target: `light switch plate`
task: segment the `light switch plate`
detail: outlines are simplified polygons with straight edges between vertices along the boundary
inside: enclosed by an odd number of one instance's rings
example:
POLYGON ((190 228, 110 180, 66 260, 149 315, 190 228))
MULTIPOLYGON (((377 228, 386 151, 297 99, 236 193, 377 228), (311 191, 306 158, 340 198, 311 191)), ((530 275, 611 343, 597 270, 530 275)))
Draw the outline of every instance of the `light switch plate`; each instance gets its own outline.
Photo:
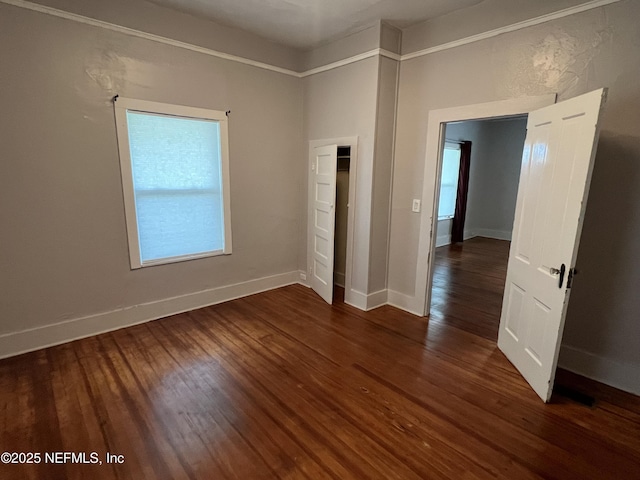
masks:
POLYGON ((421 203, 420 199, 413 199, 412 208, 412 212, 419 213, 421 208, 421 203))

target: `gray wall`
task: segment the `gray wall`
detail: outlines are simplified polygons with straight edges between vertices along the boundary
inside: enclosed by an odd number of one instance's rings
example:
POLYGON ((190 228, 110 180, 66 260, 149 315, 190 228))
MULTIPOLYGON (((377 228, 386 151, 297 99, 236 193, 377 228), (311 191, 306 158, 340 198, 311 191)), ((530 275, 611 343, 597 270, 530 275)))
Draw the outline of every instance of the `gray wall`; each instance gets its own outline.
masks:
POLYGON ((379 61, 377 111, 376 118, 376 135, 372 199, 371 240, 369 282, 367 293, 371 294, 386 289, 387 283, 387 277, 391 204, 392 174, 395 132, 397 91, 399 67, 399 62, 382 56, 379 61))
MULTIPOLYGON (((452 49, 405 61, 401 64, 393 196, 393 206, 389 276, 389 289, 413 298, 415 286, 419 217, 411 213, 411 199, 421 196, 423 181, 434 182, 435 172, 424 172, 426 125, 429 110, 517 97, 558 92, 560 101, 605 85, 610 87, 608 103, 602 121, 602 130, 578 263, 581 273, 575 284, 566 326, 561 363, 581 372, 640 392, 640 323, 638 317, 640 301, 636 286, 640 284, 640 259, 635 247, 640 236, 640 199, 637 185, 640 171, 640 82, 639 28, 640 2, 628 0, 452 49), (612 218, 616 218, 617 228, 611 228, 612 218)), ((417 27, 404 33, 403 44, 420 45, 424 32, 417 27)), ((459 11, 458 24, 474 25, 475 15, 459 11)), ((429 37, 428 42, 443 43, 429 37)))
POLYGON ((402 53, 406 54, 476 35, 537 17, 554 13, 566 8, 585 3, 585 0, 483 0, 471 6, 412 26, 404 30, 402 40, 402 53))
MULTIPOLYGON (((358 136, 358 147, 357 156, 351 159, 352 173, 355 165, 356 188, 354 237, 352 281, 351 289, 362 296, 386 289, 393 152, 395 125, 396 88, 398 76, 398 61, 381 57, 368 59, 304 78, 304 109, 306 137, 308 141, 328 139, 347 136, 358 136)), ((300 269, 306 271, 307 265, 301 261, 306 257, 307 246, 306 233, 301 231, 300 254, 300 269)), ((306 177, 301 181, 306 195, 306 177)), ((306 225, 306 204, 302 213, 306 225)))
POLYGON ((1 146, 0 239, 0 334, 18 331, 282 273, 297 271, 300 190, 292 180, 304 171, 299 158, 305 158, 302 140, 302 86, 299 79, 10 6, 0 3, 0 57, 2 61, 0 99, 4 112, 0 117, 1 146), (129 266, 122 191, 112 98, 115 94, 134 98, 231 111, 229 132, 233 255, 132 270, 129 266))
POLYGON ((99 20, 199 46, 297 71, 302 68, 304 56, 301 51, 275 43, 251 33, 232 28, 184 13, 143 0, 33 0, 36 3, 99 20))
POLYGON ((376 23, 351 34, 308 51, 304 57, 303 65, 305 70, 308 70, 319 67, 363 53, 379 47, 382 23, 377 22, 376 23))
POLYGON ((304 53, 302 66, 304 70, 309 70, 329 64, 379 48, 382 48, 391 52, 400 54, 401 45, 402 31, 382 21, 378 21, 346 36, 327 43, 304 53))
MULTIPOLYGON (((352 279, 352 288, 361 293, 366 294, 368 288, 371 217, 371 199, 374 157, 379 58, 370 58, 346 66, 307 77, 303 79, 304 93, 304 132, 307 148, 309 141, 329 139, 348 136, 358 136, 357 155, 351 158, 351 175, 355 165, 356 173, 356 189, 355 214, 362 221, 356 222, 354 233, 354 253, 352 279)), ((299 210, 301 218, 299 268, 303 271, 307 270, 306 254, 307 250, 306 222, 307 216, 307 205, 306 200, 299 210)), ((299 181, 305 198, 307 198, 307 173, 306 168, 299 181)))
MULTIPOLYGON (((383 57, 364 60, 304 78, 304 108, 306 141, 329 139, 347 136, 358 136, 358 151, 351 161, 356 173, 355 204, 350 207, 355 211, 351 290, 360 297, 386 290, 390 224, 392 171, 395 128, 396 97, 399 67, 398 61, 383 57)), ((398 30, 381 22, 346 38, 320 48, 309 54, 310 68, 321 62, 335 61, 356 53, 383 46, 399 52, 400 38, 398 30)), ((300 232, 300 269, 306 271, 308 265, 301 263, 307 252, 307 239, 305 230, 300 232)), ((306 176, 301 182, 306 195, 306 176)), ((301 213, 306 224, 306 205, 301 213)), ((354 301, 346 291, 347 301, 354 301)))

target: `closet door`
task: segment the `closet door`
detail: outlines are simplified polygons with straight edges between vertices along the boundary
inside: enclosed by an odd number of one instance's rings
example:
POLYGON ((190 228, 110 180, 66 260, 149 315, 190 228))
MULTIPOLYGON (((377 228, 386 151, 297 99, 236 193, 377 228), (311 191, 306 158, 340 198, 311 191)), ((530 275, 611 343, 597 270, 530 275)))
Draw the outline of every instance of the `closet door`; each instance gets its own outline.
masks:
POLYGON ((311 278, 310 282, 311 288, 319 294, 327 303, 332 304, 333 291, 334 265, 335 213, 336 185, 337 157, 337 144, 315 148, 313 154, 311 165, 310 185, 311 189, 310 203, 311 235, 311 247, 312 253, 310 270, 311 278))

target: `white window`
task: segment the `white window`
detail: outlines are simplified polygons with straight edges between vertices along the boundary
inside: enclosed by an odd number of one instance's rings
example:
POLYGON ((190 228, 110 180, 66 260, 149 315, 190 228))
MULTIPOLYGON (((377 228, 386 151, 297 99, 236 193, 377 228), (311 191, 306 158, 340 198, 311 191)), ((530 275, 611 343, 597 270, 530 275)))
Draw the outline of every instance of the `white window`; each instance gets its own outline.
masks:
POLYGON ((443 156, 442 172, 438 216, 438 220, 453 218, 455 211, 460 163, 460 148, 458 145, 446 144, 444 149, 443 156))
POLYGON ((135 268, 231 253, 231 242, 227 116, 224 112, 116 97, 115 109, 131 267, 135 268))

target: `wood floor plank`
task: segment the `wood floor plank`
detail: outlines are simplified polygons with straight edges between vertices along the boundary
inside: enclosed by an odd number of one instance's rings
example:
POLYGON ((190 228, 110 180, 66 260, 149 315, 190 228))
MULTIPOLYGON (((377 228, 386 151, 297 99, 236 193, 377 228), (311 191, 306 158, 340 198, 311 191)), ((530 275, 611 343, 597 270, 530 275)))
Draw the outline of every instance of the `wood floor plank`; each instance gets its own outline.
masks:
POLYGON ((440 247, 436 249, 431 306, 431 318, 494 341, 497 337, 506 273, 510 242, 478 237, 463 242, 440 247))
MULTIPOLYGON (((320 422, 317 417, 318 413, 315 409, 304 406, 294 391, 281 391, 279 375, 274 376, 272 371, 268 375, 264 375, 265 371, 256 372, 251 364, 247 364, 243 357, 243 352, 237 352, 225 344, 225 340, 217 327, 214 331, 206 329, 192 332, 200 342, 214 342, 223 348, 220 356, 225 362, 225 367, 246 391, 252 391, 263 403, 270 404, 275 408, 275 415, 281 419, 283 428, 297 437, 303 437, 308 443, 307 453, 326 469, 333 478, 342 478, 349 477, 352 467, 357 475, 362 475, 361 469, 346 456, 344 446, 339 438, 335 438, 333 432, 327 429, 331 426, 320 422)), ((189 316, 197 316, 192 311, 189 316)))
POLYGON ((247 414, 243 417, 235 416, 235 420, 251 447, 261 455, 274 474, 272 478, 286 477, 288 472, 296 470, 299 478, 331 478, 305 451, 306 446, 299 443, 296 436, 288 434, 279 418, 279 412, 274 412, 270 403, 243 390, 217 362, 213 363, 209 356, 210 352, 186 332, 187 329, 180 329, 176 335, 168 335, 160 338, 171 338, 173 348, 167 348, 167 352, 172 356, 177 364, 189 363, 197 365, 197 373, 194 379, 204 390, 211 389, 215 398, 221 398, 247 414), (250 429, 242 428, 245 425, 252 425, 250 429))
MULTIPOLYGON (((388 457, 387 452, 402 460, 403 464, 392 465, 392 471, 386 471, 378 466, 375 471, 389 478, 412 478, 410 472, 403 472, 403 466, 408 466, 420 478, 424 478, 424 470, 413 461, 412 454, 424 454, 423 442, 418 437, 406 435, 407 431, 399 422, 399 418, 387 418, 387 424, 379 418, 388 413, 387 409, 376 408, 374 404, 362 400, 369 398, 367 388, 362 387, 355 389, 349 388, 355 383, 361 383, 362 377, 357 382, 352 371, 340 369, 337 373, 334 369, 324 372, 308 363, 296 379, 299 383, 290 386, 291 389, 311 390, 308 401, 312 401, 320 409, 328 409, 333 412, 346 412, 342 419, 332 419, 331 424, 339 427, 345 420, 352 423, 346 427, 354 427, 359 431, 355 433, 365 439, 372 439, 383 447, 385 451, 379 453, 380 459, 389 464, 398 463, 388 457), (391 431, 391 438, 387 439, 377 432, 381 422, 387 433, 391 431), (419 440, 419 448, 412 451, 412 444, 419 440), (359 418, 359 423, 353 424, 351 418, 359 418), (341 391, 341 396, 331 395, 336 391, 341 391), (305 373, 311 371, 311 375, 305 373)), ((295 358, 299 358, 295 355, 298 345, 285 343, 281 346, 270 342, 268 349, 274 357, 285 359, 293 352, 295 358)), ((472 464, 465 469, 465 458, 460 458, 455 464, 458 468, 458 475, 463 476, 471 471, 472 464)), ((363 446, 368 450, 375 449, 375 444, 369 444, 365 441, 363 446)), ((452 474, 451 469, 444 462, 440 467, 452 474)), ((448 461, 455 455, 455 451, 449 451, 447 457, 448 461)), ((230 327, 241 327, 237 318, 230 327)), ((257 322, 252 322, 248 327, 254 331, 257 322)), ((299 362, 290 363, 290 368, 294 369, 299 362)), ((434 479, 438 470, 434 468, 431 472, 434 479)))
POLYGON ((442 300, 430 318, 419 318, 387 306, 366 313, 343 303, 339 289, 333 306, 325 304, 312 290, 296 285, 0 361, 0 452, 98 452, 103 459, 106 452, 124 454, 124 464, 0 464, 0 479, 318 479, 640 479, 640 398, 561 371, 557 381, 596 398, 592 408, 555 394, 551 404, 543 404, 496 346, 498 293, 504 280, 508 243, 480 239, 438 254, 436 265, 441 271, 435 285, 442 300))

